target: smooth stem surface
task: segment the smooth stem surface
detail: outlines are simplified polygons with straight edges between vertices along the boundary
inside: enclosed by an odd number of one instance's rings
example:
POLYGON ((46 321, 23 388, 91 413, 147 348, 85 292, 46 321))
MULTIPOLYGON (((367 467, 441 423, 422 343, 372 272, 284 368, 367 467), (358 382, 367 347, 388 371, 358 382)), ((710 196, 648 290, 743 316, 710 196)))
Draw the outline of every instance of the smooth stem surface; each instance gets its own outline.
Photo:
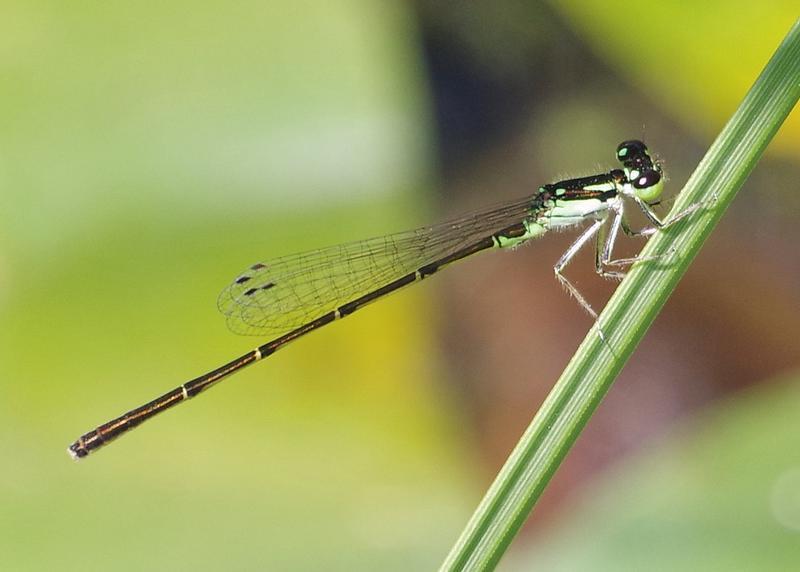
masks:
POLYGON ((657 262, 636 263, 612 297, 598 319, 609 344, 603 344, 594 328, 586 337, 481 502, 442 566, 443 571, 492 570, 497 564, 568 451, 692 261, 800 96, 800 19, 792 28, 679 195, 672 212, 679 212, 696 203, 702 203, 702 209, 651 238, 642 252, 642 256, 663 255, 657 262))

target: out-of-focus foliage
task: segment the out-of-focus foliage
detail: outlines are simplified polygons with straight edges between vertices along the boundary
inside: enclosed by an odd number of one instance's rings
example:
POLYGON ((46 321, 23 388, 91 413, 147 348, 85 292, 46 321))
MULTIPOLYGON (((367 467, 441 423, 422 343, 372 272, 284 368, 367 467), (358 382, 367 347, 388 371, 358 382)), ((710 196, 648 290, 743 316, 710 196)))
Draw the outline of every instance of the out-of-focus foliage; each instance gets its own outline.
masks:
POLYGON ((266 341, 230 335, 215 308, 216 295, 243 267, 260 259, 406 227, 429 183, 429 137, 412 15, 405 6, 353 1, 331 5, 309 2, 168 2, 160 4, 5 2, 0 6, 0 495, 0 568, 4 570, 328 570, 432 568, 469 509, 459 491, 467 479, 431 387, 434 359, 431 328, 418 320, 426 301, 412 292, 307 339, 76 465, 64 449, 80 433, 266 341))
MULTIPOLYGON (((566 0, 552 3, 553 7, 565 14, 580 35, 594 47, 619 74, 627 78, 634 89, 641 89, 682 122, 697 136, 710 137, 715 135, 718 126, 729 117, 786 32, 798 16, 797 3, 790 0, 758 2, 716 0, 708 2, 638 2, 612 3, 595 0, 566 0)), ((787 120, 770 149, 797 158, 800 154, 800 114, 795 113, 787 120)))

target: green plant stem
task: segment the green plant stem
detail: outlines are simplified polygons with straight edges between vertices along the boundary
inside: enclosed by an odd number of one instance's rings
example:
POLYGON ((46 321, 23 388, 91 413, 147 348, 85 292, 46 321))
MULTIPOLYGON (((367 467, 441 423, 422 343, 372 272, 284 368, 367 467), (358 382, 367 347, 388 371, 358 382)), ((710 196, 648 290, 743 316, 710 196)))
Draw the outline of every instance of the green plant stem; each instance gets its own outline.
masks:
POLYGON ((702 203, 703 209, 650 238, 642 256, 663 256, 657 262, 637 262, 617 289, 599 318, 607 343, 601 340, 595 328, 588 334, 506 462, 441 567, 442 571, 493 570, 527 517, 555 471, 703 244, 750 173, 766 147, 800 97, 800 23, 798 19, 689 180, 676 201, 673 212, 679 212, 696 203, 702 203))

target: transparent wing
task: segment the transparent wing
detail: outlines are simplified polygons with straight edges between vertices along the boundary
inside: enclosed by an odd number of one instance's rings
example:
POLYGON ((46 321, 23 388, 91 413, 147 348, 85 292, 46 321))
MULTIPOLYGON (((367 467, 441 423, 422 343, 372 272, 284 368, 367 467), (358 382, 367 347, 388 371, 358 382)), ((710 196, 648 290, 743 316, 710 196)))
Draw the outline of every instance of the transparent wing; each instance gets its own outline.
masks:
POLYGON ((229 329, 237 334, 250 335, 282 335, 396 279, 415 271, 422 266, 440 259, 530 216, 531 198, 526 198, 465 216, 433 226, 281 257, 250 266, 222 291, 218 300, 218 308, 226 316, 229 329))

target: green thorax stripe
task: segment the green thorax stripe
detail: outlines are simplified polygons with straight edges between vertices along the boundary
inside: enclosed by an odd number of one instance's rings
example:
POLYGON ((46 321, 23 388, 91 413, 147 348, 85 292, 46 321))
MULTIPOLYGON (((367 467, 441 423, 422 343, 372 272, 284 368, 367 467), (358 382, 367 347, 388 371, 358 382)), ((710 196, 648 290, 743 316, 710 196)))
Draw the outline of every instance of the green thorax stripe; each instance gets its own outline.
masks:
POLYGON ((539 189, 538 199, 544 204, 553 199, 564 200, 577 200, 594 199, 607 200, 614 197, 618 194, 619 186, 625 182, 625 176, 623 170, 614 170, 608 173, 561 181, 545 185, 539 189))

